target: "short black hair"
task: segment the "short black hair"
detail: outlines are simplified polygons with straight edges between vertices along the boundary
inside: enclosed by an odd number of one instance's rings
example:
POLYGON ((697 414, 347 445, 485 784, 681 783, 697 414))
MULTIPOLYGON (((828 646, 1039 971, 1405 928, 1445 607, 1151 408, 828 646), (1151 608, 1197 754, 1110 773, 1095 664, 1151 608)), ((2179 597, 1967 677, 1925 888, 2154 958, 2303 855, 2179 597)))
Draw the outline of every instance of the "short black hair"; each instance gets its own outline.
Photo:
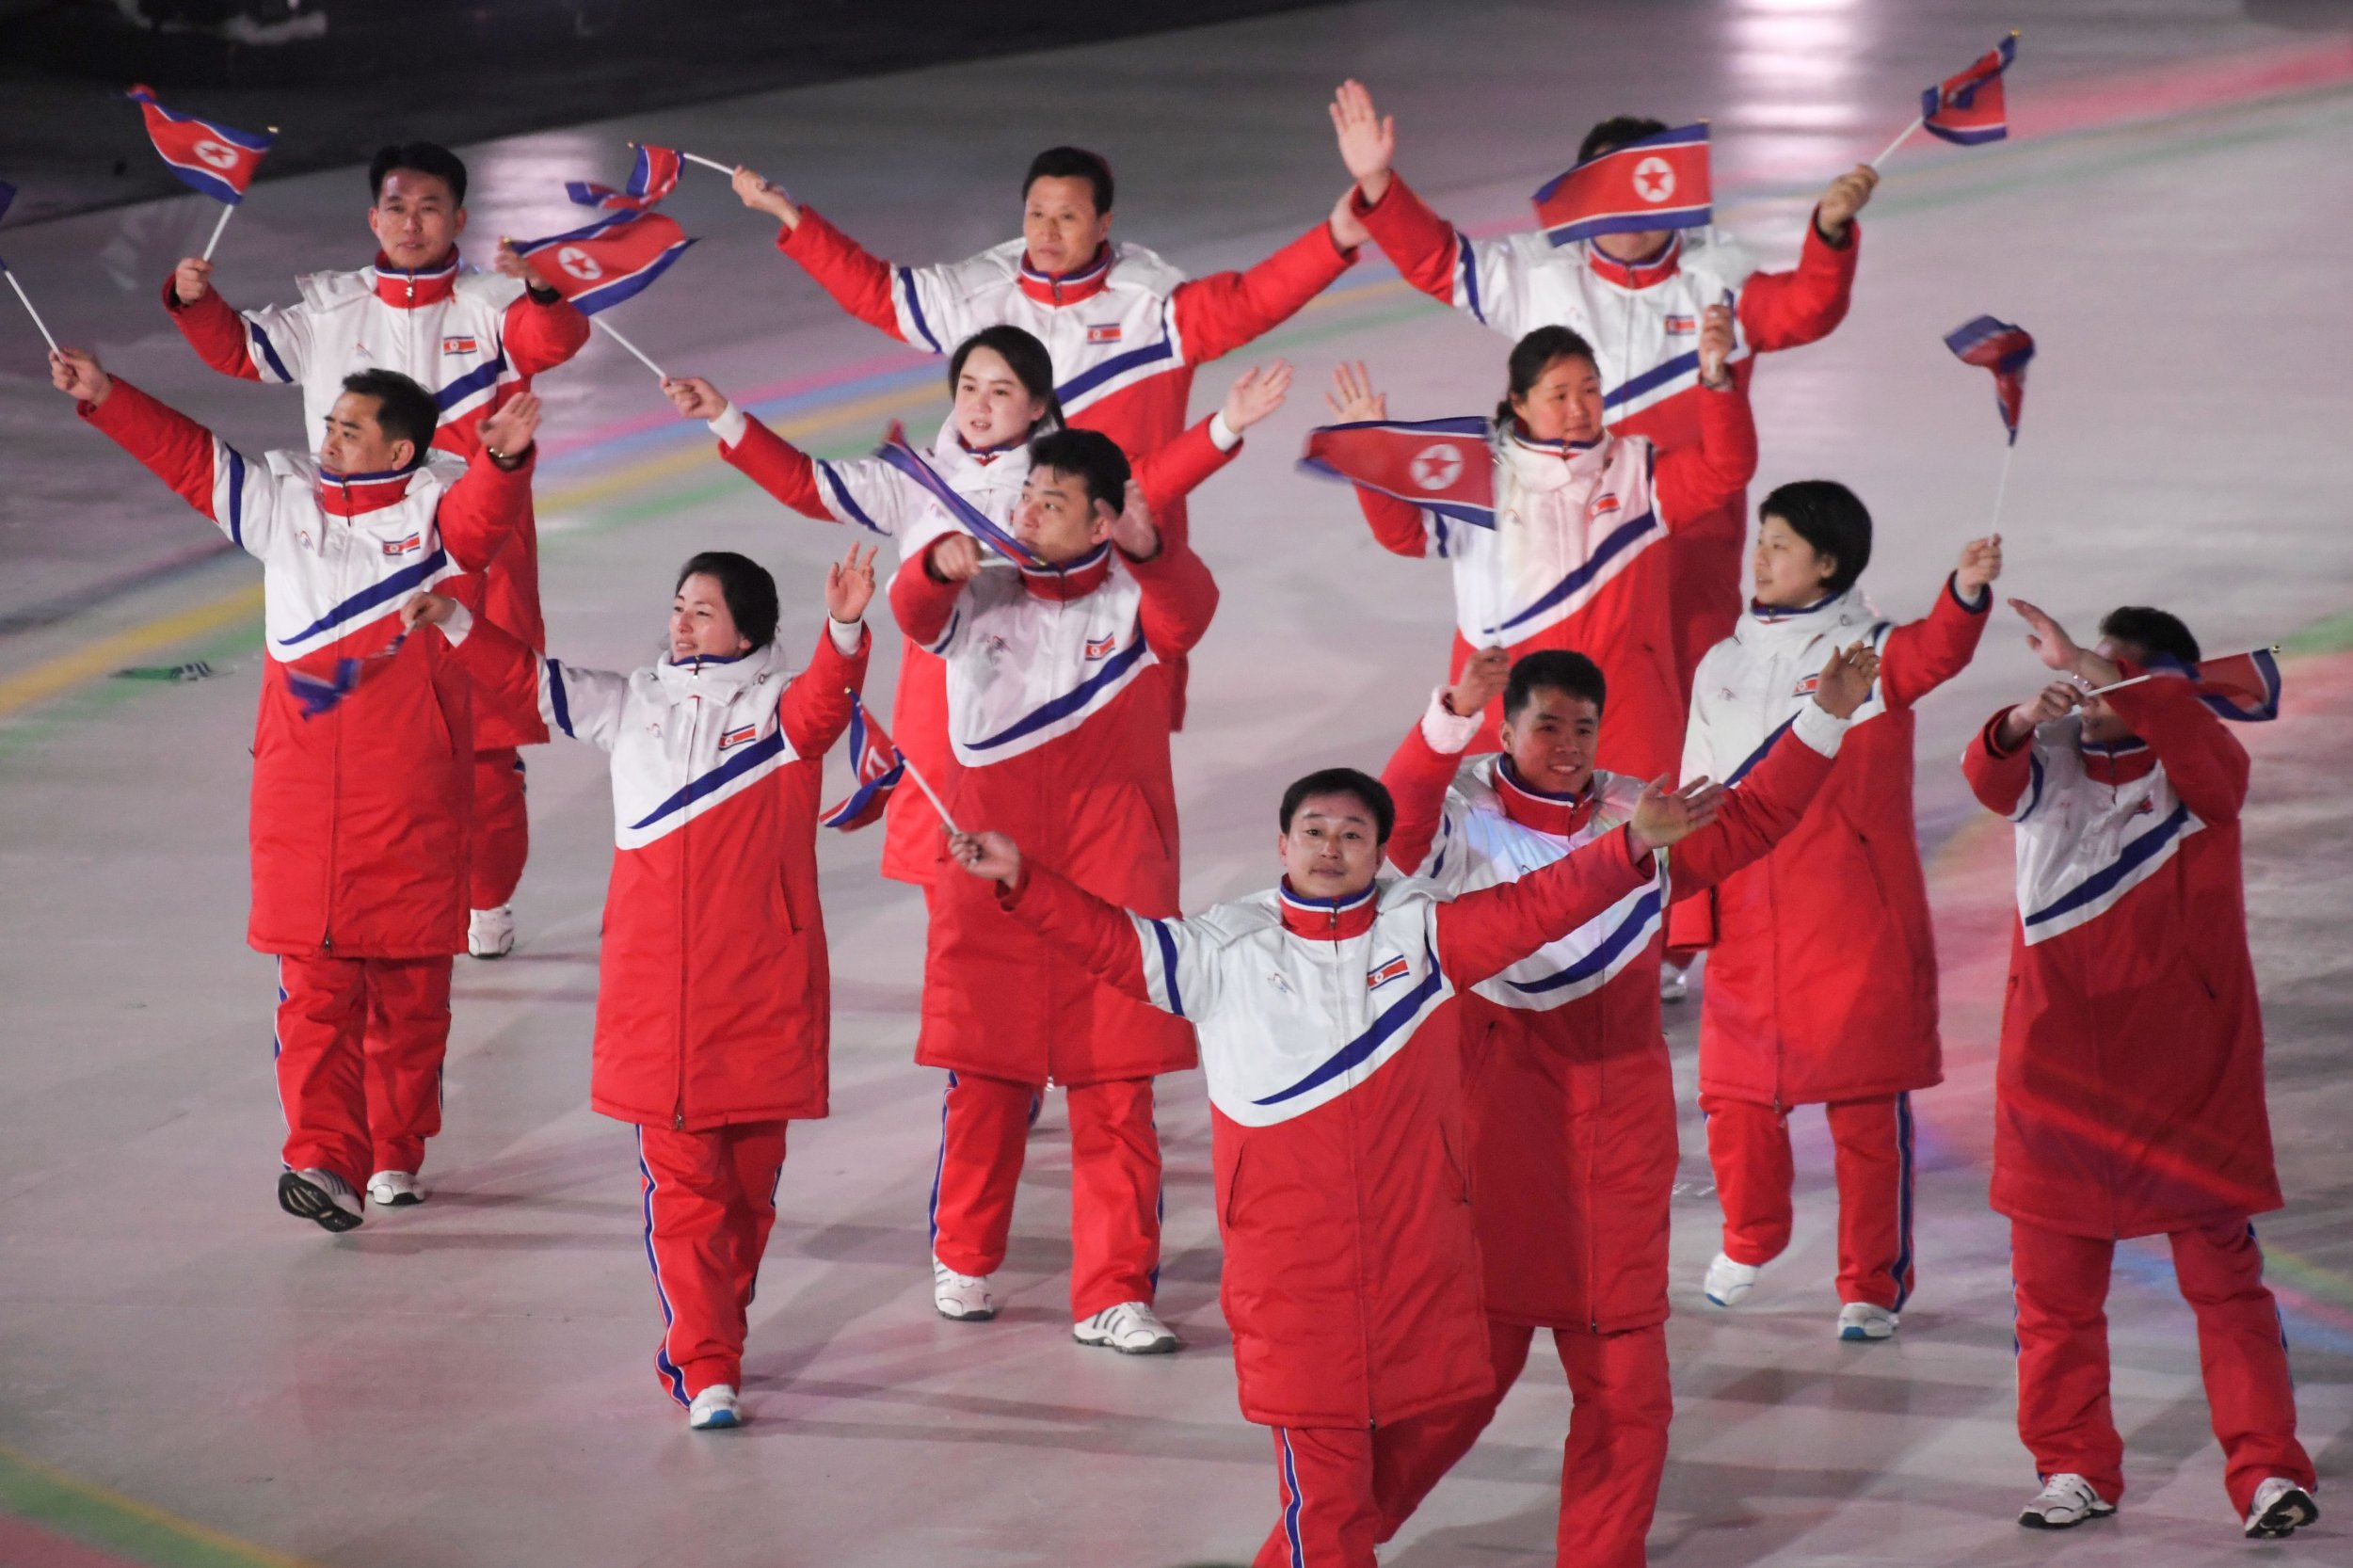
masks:
POLYGON ((723 598, 740 633, 758 650, 773 642, 779 616, 779 602, 775 579, 766 569, 749 558, 734 552, 701 552, 689 558, 680 571, 674 593, 693 575, 710 575, 720 584, 723 598))
POLYGON ((1597 360, 1592 344, 1582 335, 1564 326, 1553 325, 1532 329, 1516 342, 1508 359, 1509 386, 1507 398, 1497 407, 1496 423, 1507 429, 1514 416, 1513 404, 1529 393, 1554 362, 1563 359, 1580 359, 1597 366, 1597 360))
POLYGON ((1837 569, 1825 584, 1826 595, 1841 595, 1852 587, 1869 563, 1872 541, 1872 522, 1866 508, 1849 488, 1838 482, 1819 479, 1790 482, 1772 490, 1759 505, 1759 518, 1778 517, 1815 551, 1833 557, 1837 569))
POLYGON ((1279 829, 1288 835, 1299 807, 1311 795, 1351 794, 1373 813, 1379 843, 1387 843, 1397 816, 1393 798, 1382 781, 1353 768, 1335 767, 1316 771, 1293 782, 1283 794, 1278 812, 1279 829))
POLYGON ((1520 657, 1511 666, 1502 703, 1505 720, 1514 720, 1530 703, 1539 690, 1550 690, 1591 702, 1598 714, 1606 705, 1606 680, 1600 668, 1587 655, 1569 649, 1541 649, 1520 657))
POLYGON ((1128 460, 1115 442, 1098 431, 1083 429, 1057 429, 1038 437, 1029 446, 1032 470, 1050 469, 1061 474, 1080 476, 1091 501, 1107 503, 1115 512, 1124 510, 1131 470, 1128 460))
POLYGON ((1112 212, 1114 186, 1110 164, 1101 155, 1083 149, 1066 145, 1050 148, 1034 156, 1022 184, 1024 200, 1036 180, 1051 177, 1087 180, 1090 184, 1097 216, 1112 212))
POLYGON ((436 399, 416 381, 399 373, 378 367, 348 375, 342 383, 344 391, 377 400, 376 422, 389 439, 410 440, 414 449, 408 467, 413 468, 423 462, 438 430, 440 410, 436 399))
POLYGON ((1663 133, 1670 128, 1664 122, 1648 117, 1629 116, 1615 116, 1596 123, 1586 135, 1578 149, 1577 163, 1583 163, 1605 152, 1663 133))
POLYGON ((973 350, 985 347, 1002 358, 1030 395, 1047 405, 1044 422, 1058 427, 1065 423, 1057 394, 1050 354, 1039 339, 1017 326, 1001 323, 985 328, 964 340, 953 351, 949 367, 948 383, 952 400, 967 360, 973 350))
POLYGON ((450 187, 454 206, 463 206, 467 193, 468 174, 463 161, 442 146, 423 140, 381 146, 370 163, 369 184, 372 205, 379 200, 385 180, 392 171, 405 169, 440 179, 450 187))
POLYGON ((2169 612, 2149 606, 2122 606, 2112 611, 2099 622, 2099 633, 2118 643, 2130 645, 2144 653, 2163 656, 2184 664, 2197 664, 2201 658, 2199 642, 2182 619, 2169 612))

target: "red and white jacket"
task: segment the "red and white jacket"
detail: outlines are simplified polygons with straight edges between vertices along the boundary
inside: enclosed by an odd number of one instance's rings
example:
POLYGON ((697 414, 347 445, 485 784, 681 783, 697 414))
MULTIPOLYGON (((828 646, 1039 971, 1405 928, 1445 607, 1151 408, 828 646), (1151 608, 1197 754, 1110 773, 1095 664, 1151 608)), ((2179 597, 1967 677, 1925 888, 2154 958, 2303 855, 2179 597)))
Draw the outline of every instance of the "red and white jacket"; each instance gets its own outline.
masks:
MULTIPOLYGON (((1609 1334, 1665 1320, 1670 1208, 1677 1160, 1673 1078, 1660 1025, 1658 980, 1663 909, 1673 899, 1706 888, 1763 855, 1794 826, 1830 772, 1847 725, 1810 702, 1760 765, 1729 792, 1720 820, 1658 856, 1658 874, 1593 919, 1468 989, 1460 1000, 1471 1191, 1491 1319, 1609 1334)), ((1382 776, 1399 812, 1387 851, 1392 864, 1456 897, 1520 880, 1614 831, 1629 820, 1643 790, 1641 778, 1597 771, 1581 797, 1555 796, 1522 783, 1502 753, 1465 757, 1479 721, 1456 717, 1438 699, 1401 744, 1382 776)))
POLYGON ((822 1117, 828 1112, 829 970, 814 857, 824 755, 850 724, 852 692, 862 684, 872 637, 830 622, 806 670, 795 673, 776 643, 735 659, 665 660, 624 675, 565 664, 460 612, 442 631, 489 699, 531 710, 560 732, 600 747, 611 757, 616 849, 604 911, 590 1099, 598 1112, 640 1125, 696 1132, 732 1123, 822 1117))
POLYGON ((1654 868, 1632 861, 1624 836, 1610 836, 1522 881, 1445 901, 1428 882, 1385 881, 1344 902, 1301 900, 1281 888, 1228 902, 1188 919, 1155 918, 1112 906, 1025 856, 1021 882, 998 899, 1018 920, 1121 992, 1194 1024, 1210 1101, 1215 1196, 1225 1254, 1221 1303, 1234 1339, 1240 1402, 1246 1418, 1268 1425, 1363 1429, 1482 1396, 1494 1387, 1461 1115, 1455 990, 1485 980, 1654 880, 1654 868))
POLYGON ((2230 1223, 2281 1207, 2265 1096, 2264 1040, 2257 985, 2246 937, 2240 819, 2250 770, 2246 751, 2199 698, 2180 667, 2165 664, 2156 679, 2106 698, 2137 738, 2106 746, 2085 742, 2075 716, 2045 723, 2015 752, 2000 747, 1997 712, 1963 753, 1963 769, 1979 801, 2016 823, 2017 903, 1996 1080, 1993 1208, 2050 1231, 2105 1239, 2168 1233, 2230 1223))
POLYGON ((253 749, 251 946, 277 954, 405 958, 452 955, 465 948, 473 738, 469 682, 436 639, 399 636, 399 607, 419 589, 471 592, 454 580, 493 559, 528 508, 531 461, 507 473, 478 452, 469 464, 436 452, 423 467, 383 475, 330 475, 307 456, 280 451, 249 460, 189 419, 118 378, 104 404, 79 409, 264 566, 265 664, 253 749))
MULTIPOLYGON (((302 389, 306 431, 317 432, 351 374, 377 367, 408 376, 436 396, 442 419, 433 445, 469 459, 479 446, 479 420, 528 387, 533 376, 569 360, 591 332, 588 319, 564 299, 541 303, 515 279, 466 269, 455 251, 441 266, 412 273, 395 268, 380 254, 373 266, 298 278, 299 303, 237 312, 214 289, 194 304, 183 306, 169 279, 163 289, 164 305, 200 357, 216 371, 242 378, 302 389)), ((529 513, 485 574, 484 606, 493 620, 537 648, 545 642, 537 583, 536 530, 529 513)), ((476 744, 485 749, 545 742, 546 729, 528 714, 509 716, 494 706, 479 716, 476 744)))
MULTIPOLYGON (((1513 426, 1496 439, 1496 527, 1463 522, 1360 486, 1359 504, 1379 542, 1397 553, 1417 557, 1434 553, 1452 562, 1457 625, 1452 665, 1456 673, 1480 648, 1504 646, 1515 657, 1541 648, 1571 648, 1590 655, 1604 671, 1609 694, 1598 747, 1644 779, 1672 770, 1684 728, 1685 707, 1675 652, 1671 559, 1661 547, 1673 533, 1741 493, 1756 466, 1756 438, 1746 399, 1733 391, 1701 391, 1697 402, 1705 423, 1699 444, 1662 453, 1642 437, 1608 435, 1593 444, 1536 441, 1513 426)), ((1489 712, 1488 742, 1501 717, 1499 697, 1489 712)))
MULTIPOLYGON (((1176 911, 1180 844, 1170 757, 1168 659, 1183 656, 1205 633, 1219 600, 1215 583, 1198 556, 1174 536, 1163 536, 1158 554, 1134 561, 1109 544, 1057 571, 991 567, 965 584, 934 581, 920 556, 904 565, 891 583, 892 607, 906 633, 946 667, 946 721, 938 772, 926 772, 959 826, 1007 832, 1096 895, 1155 914, 1176 911)), ((943 838, 931 843, 930 920, 919 1063, 1019 1082, 1079 1084, 1145 1077, 1193 1065, 1193 1041, 1182 1023, 1136 1005, 1074 966, 1041 964, 1034 940, 1001 917, 983 882, 957 872, 941 873, 943 838)))
POLYGON ((1701 1092, 1778 1107, 1892 1096, 1941 1082, 1936 957, 1913 816, 1914 703, 1968 665, 1982 633, 1993 593, 1964 604, 1949 576, 1929 616, 1901 626, 1881 618, 1857 588, 1798 611, 1753 606, 1730 636, 1699 664, 1681 776, 1737 782, 1812 700, 1821 669, 1834 649, 1865 639, 1881 656, 1880 681, 1856 714, 1833 772, 1796 828, 1763 860, 1733 873, 1703 898, 1680 904, 1670 915, 1670 946, 1710 948, 1701 1025, 1701 1092))

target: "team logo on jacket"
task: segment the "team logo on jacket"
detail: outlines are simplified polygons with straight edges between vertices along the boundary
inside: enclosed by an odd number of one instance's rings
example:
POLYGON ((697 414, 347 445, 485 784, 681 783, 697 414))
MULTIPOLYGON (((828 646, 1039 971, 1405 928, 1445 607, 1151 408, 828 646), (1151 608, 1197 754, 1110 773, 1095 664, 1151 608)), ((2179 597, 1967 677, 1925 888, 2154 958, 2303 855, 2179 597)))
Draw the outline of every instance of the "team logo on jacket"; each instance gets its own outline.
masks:
POLYGON ((1089 662, 1095 662, 1109 656, 1115 650, 1117 644, 1116 634, 1108 634, 1100 638, 1090 638, 1084 644, 1084 659, 1089 662))
POLYGON ((1374 990, 1390 982, 1407 977, 1410 972, 1410 965, 1404 956, 1397 955, 1381 962, 1368 972, 1368 990, 1374 990))
POLYGON ((441 352, 445 355, 470 355, 479 352, 478 340, 472 336, 450 335, 442 338, 441 352))
POLYGON ((402 539, 382 541, 381 548, 383 555, 390 557, 397 557, 422 549, 422 537, 420 533, 412 533, 402 539))
POLYGON ((1792 696, 1801 697, 1814 695, 1818 691, 1820 677, 1818 673, 1807 675, 1798 681, 1792 692, 1792 696))
POLYGON ((1669 334, 1690 334, 1696 332, 1697 323, 1695 316, 1671 314, 1664 317, 1663 322, 1664 331, 1669 334))
POLYGON ((1605 491, 1596 496, 1590 504, 1588 510, 1589 517, 1596 517, 1618 511, 1622 504, 1616 492, 1605 491))
POLYGON ((719 737, 718 749, 722 753, 735 746, 756 740, 760 728, 756 725, 747 725, 725 732, 719 737))
POLYGON ((1122 341, 1123 328, 1119 323, 1091 324, 1086 328, 1086 342, 1090 346, 1118 344, 1122 341))

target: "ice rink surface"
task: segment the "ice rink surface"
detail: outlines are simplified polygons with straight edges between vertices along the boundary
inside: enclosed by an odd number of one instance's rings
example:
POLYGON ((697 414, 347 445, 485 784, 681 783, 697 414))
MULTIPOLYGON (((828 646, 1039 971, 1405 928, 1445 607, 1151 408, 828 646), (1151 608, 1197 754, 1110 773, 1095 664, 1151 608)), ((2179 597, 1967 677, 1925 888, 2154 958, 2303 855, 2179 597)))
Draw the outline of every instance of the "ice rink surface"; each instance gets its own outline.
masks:
MULTIPOLYGON (((1026 158, 1061 139, 1100 148, 1120 172, 1119 231, 1196 273, 1255 261, 1321 216, 1346 184, 1322 109, 1335 82, 1360 74, 1401 124, 1398 168, 1474 232, 1527 224, 1527 199, 1606 113, 1714 118, 1719 222, 1785 265, 1818 186, 1901 127, 1925 86, 2025 25, 2007 144, 1907 147, 1866 216, 1854 311, 1833 338, 1758 368, 1763 491, 1806 474, 1846 479, 1879 519, 1868 588, 1889 614, 1919 615, 1990 506, 2001 441, 1985 375, 1954 363, 1938 335, 1981 312, 2021 322, 2040 340, 2009 497, 2004 582, 2082 629, 2119 601, 2175 607, 2214 651, 2289 641, 2287 718, 2244 735, 2256 754, 2247 866, 2285 1209, 2261 1222, 2329 1519, 2280 1546, 2239 1542, 2198 1380, 2195 1337, 2161 1244, 2122 1245, 2109 1309, 2130 1493, 2120 1518, 2057 1538, 2012 1523, 2035 1479, 2015 1436, 2005 1226, 1985 1207, 1991 1068, 2009 898, 2008 834, 1970 802, 1953 760, 1966 733, 2038 680, 2006 609, 1973 668, 1921 710, 1918 812, 1939 914, 1948 1081, 1920 1096, 1919 1291, 1892 1344, 1835 1342, 1827 1138, 1801 1112, 1799 1237, 1737 1314, 1700 1299, 1717 1216, 1687 1079, 1698 1004, 1670 1012, 1686 1110, 1671 1328, 1679 1416, 1651 1553, 1663 1565, 2327 1562, 2353 1561, 2353 1154, 2348 1075, 2353 661, 2353 334, 2344 312, 2353 45, 2340 7, 2148 0, 1998 8, 1949 0, 1694 0, 1622 8, 1375 4, 728 102, 473 146, 472 246, 571 226, 562 178, 618 178, 629 136, 756 165, 893 260, 955 258, 1010 234, 1026 158)), ((1033 1141, 996 1324, 945 1323, 929 1306, 924 1221, 942 1076, 909 1064, 920 974, 920 900, 873 872, 879 834, 823 837, 836 1000, 833 1117, 796 1128, 751 1331, 744 1431, 691 1436, 650 1372, 656 1334, 630 1134, 584 1105, 610 809, 601 757, 564 742, 530 754, 534 850, 510 960, 461 961, 433 1200, 334 1240, 276 1210, 269 961, 244 947, 247 747, 259 673, 258 574, 48 391, 31 328, 8 301, 0 327, 0 1562, 54 1565, 1167 1564, 1249 1557, 1276 1506, 1267 1438, 1236 1413, 1197 1074, 1160 1086, 1169 1209, 1161 1306, 1188 1344, 1178 1357, 1133 1361, 1074 1347, 1066 1324, 1067 1141, 1053 1099, 1033 1141), (217 673, 193 684, 114 676, 197 659, 217 673)), ((1286 355, 1304 373, 1291 402, 1193 503, 1195 538, 1225 587, 1176 751, 1190 906, 1265 884, 1279 785, 1327 761, 1378 766, 1444 671, 1445 568, 1380 552, 1345 491, 1292 469, 1335 360, 1365 359, 1404 419, 1483 410, 1498 394, 1506 341, 1419 297, 1370 255, 1291 325, 1198 382, 1203 412, 1242 364, 1286 355)), ((539 385, 551 407, 538 492, 551 651, 620 668, 649 657, 677 562, 698 548, 741 548, 778 569, 791 645, 816 633, 821 567, 845 542, 741 482, 624 354, 601 340, 539 385)), ((713 176, 692 170, 668 207, 703 243, 613 321, 675 372, 705 374, 821 456, 859 453, 893 416, 927 431, 944 407, 937 366, 840 315, 713 176)), ((0 233, 57 332, 252 450, 300 440, 295 395, 216 378, 186 352, 155 295, 215 213, 194 196, 0 233)), ((1493 1428, 1383 1559, 1411 1568, 1548 1562, 1567 1389, 1542 1350, 1493 1428)), ((345 169, 258 186, 223 240, 219 286, 240 305, 289 297, 293 273, 367 261, 361 175, 345 169)))

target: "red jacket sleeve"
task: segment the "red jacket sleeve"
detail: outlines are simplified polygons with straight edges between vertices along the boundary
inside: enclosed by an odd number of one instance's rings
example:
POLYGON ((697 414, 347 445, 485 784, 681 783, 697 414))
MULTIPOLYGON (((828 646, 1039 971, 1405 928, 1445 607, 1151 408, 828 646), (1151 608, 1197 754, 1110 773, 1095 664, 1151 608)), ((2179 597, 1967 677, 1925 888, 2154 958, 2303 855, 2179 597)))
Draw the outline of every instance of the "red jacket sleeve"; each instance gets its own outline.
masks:
MULTIPOLYGON (((2169 664, 2155 668, 2155 679, 2113 693, 2105 698, 2116 713, 2156 755, 2169 783, 2193 813, 2208 824, 2236 822, 2245 803, 2250 768, 2249 756, 2222 720, 2201 702, 2182 667, 2169 664)), ((2124 679, 2150 672, 2125 664, 2124 679)))
POLYGON ((1800 262, 1791 272, 1753 274, 1742 287, 1737 309, 1742 334, 1753 351, 1773 351, 1810 344, 1829 334, 1843 319, 1849 309, 1861 239, 1860 222, 1850 222, 1844 246, 1834 247, 1823 239, 1814 220, 1809 218, 1800 262))
POLYGON ((889 586, 889 601, 894 618, 907 638, 927 648, 945 633, 966 585, 959 582, 938 582, 928 569, 929 553, 943 540, 935 540, 920 554, 907 559, 892 576, 889 586))
POLYGON ((719 443, 721 456, 791 509, 822 521, 836 520, 824 505, 818 489, 814 464, 807 454, 774 432, 760 420, 747 415, 744 438, 734 448, 719 443))
POLYGON ((527 644, 494 624, 471 604, 472 625, 463 641, 455 648, 452 655, 471 679, 477 698, 485 699, 511 722, 535 726, 540 721, 538 660, 527 644))
POLYGON ((1138 618, 1146 643, 1157 656, 1166 660, 1185 655, 1205 635, 1219 602, 1219 588, 1206 565, 1187 544, 1163 535, 1160 552, 1148 560, 1138 561, 1122 554, 1119 559, 1143 590, 1138 618))
POLYGON ((1170 301, 1186 364, 1205 364, 1249 343, 1294 314, 1353 263, 1353 252, 1340 250, 1325 220, 1247 271, 1215 274, 1177 285, 1170 301))
POLYGON ((1239 442, 1231 450, 1220 451, 1210 434, 1212 416, 1195 423, 1175 440, 1134 461, 1134 479, 1143 486, 1146 504, 1156 515, 1163 513, 1239 456, 1243 444, 1239 442))
POLYGON ((904 342, 890 291, 890 265, 864 249, 811 208, 803 205, 798 227, 779 230, 776 248, 796 262, 847 313, 904 342))
POLYGON ((443 546, 461 568, 476 572, 487 566, 531 511, 531 483, 537 453, 536 442, 514 471, 503 470, 488 456, 487 447, 478 447, 459 480, 443 494, 437 510, 436 524, 443 546))
POLYGON ((797 756, 805 760, 821 759, 848 728, 852 714, 851 693, 862 687, 872 641, 871 631, 861 626, 858 649, 852 655, 843 655, 835 645, 829 626, 820 630, 816 650, 808 666, 790 682, 778 705, 779 725, 797 756))
POLYGON ((1711 888, 1743 867, 1767 855, 1798 824, 1833 770, 1836 759, 1822 754, 1793 732, 1784 732, 1760 763, 1729 791, 1716 822, 1690 834, 1669 851, 1670 896, 1678 899, 1711 888))
POLYGON ((1412 286, 1450 307, 1453 303, 1459 237, 1454 228, 1427 206, 1401 176, 1392 171, 1390 183, 1379 202, 1367 205, 1360 192, 1352 196, 1353 212, 1363 221, 1383 251, 1412 286))
POLYGON ((1025 856, 1016 887, 997 886, 999 904, 1034 931, 1052 947, 1094 974, 1100 982, 1137 1000, 1151 1003, 1136 927, 1127 912, 1093 895, 1025 856))
POLYGON ((1422 510, 1402 500, 1359 485, 1355 488, 1361 510, 1377 541, 1393 552, 1411 557, 1426 556, 1429 541, 1422 510))
POLYGON ((195 304, 184 304, 178 299, 173 278, 166 279, 162 297, 168 315, 203 362, 221 374, 254 381, 262 379, 248 350, 248 323, 215 289, 209 289, 195 304))
POLYGON ((214 437, 206 427, 119 377, 112 377, 112 390, 103 404, 76 403, 80 417, 105 433, 201 514, 216 520, 214 437))
POLYGON ((1416 874, 1428 856, 1442 823, 1447 794, 1463 760, 1461 754, 1441 753, 1429 744, 1418 719, 1399 745, 1380 778, 1391 794, 1395 809, 1395 821, 1385 852, 1391 863, 1407 875, 1416 874))
POLYGON ((1881 689, 1889 707, 1909 707, 1965 668, 1971 661, 1990 617, 1993 598, 1991 588, 1980 591, 1979 601, 1974 608, 1959 598, 1957 577, 1949 574, 1931 612, 1922 619, 1895 628, 1888 633, 1882 656, 1881 689))
POLYGON ((1758 463, 1756 434, 1745 390, 1737 385, 1722 391, 1701 388, 1696 394, 1701 434, 1698 445, 1657 452, 1657 495, 1662 523, 1671 530, 1740 501, 1758 463))
POLYGON ((1984 807, 2006 817, 2014 815, 2032 780, 2031 737, 2011 752, 2001 749, 1998 731, 2009 710, 1997 710, 1972 739, 1962 755, 1962 771, 1974 793, 1984 807))
POLYGON ((1440 965, 1458 990, 1475 985, 1594 919, 1654 875, 1650 856, 1639 867, 1631 856, 1626 833, 1617 830, 1516 881, 1464 895, 1439 906, 1436 915, 1440 965))
POLYGON ((566 298, 541 303, 528 288, 505 311, 502 324, 502 343, 509 366, 525 380, 566 362, 584 345, 591 332, 589 319, 566 298))

